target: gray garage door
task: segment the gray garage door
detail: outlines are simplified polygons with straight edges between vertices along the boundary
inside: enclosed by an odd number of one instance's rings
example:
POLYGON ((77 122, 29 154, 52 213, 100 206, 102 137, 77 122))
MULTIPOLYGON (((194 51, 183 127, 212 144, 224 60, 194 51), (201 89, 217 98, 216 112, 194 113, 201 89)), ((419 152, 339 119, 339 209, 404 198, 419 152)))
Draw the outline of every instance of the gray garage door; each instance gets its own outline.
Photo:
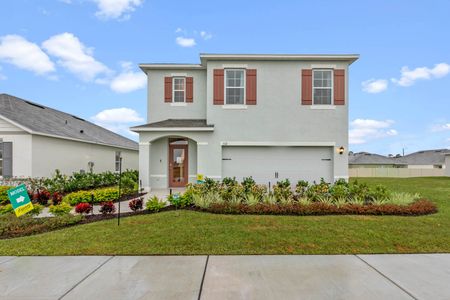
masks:
POLYGON ((222 177, 236 177, 239 181, 244 177, 252 176, 257 183, 266 184, 270 182, 273 184, 280 180, 288 178, 294 184, 299 180, 306 180, 310 182, 318 182, 322 176, 328 182, 333 182, 333 156, 332 147, 276 147, 254 146, 238 147, 224 146, 222 149, 222 177))

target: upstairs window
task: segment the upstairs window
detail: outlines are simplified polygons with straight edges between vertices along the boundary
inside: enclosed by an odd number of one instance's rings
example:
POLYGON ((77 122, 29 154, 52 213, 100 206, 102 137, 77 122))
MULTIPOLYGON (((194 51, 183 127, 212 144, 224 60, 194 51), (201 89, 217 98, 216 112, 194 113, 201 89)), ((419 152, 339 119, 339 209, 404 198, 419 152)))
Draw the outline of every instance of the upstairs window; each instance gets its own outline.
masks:
POLYGON ((226 69, 225 72, 225 105, 244 105, 245 85, 245 73, 243 69, 226 69))
POLYGON ((185 90, 186 92, 185 86, 186 88, 185 82, 185 78, 183 77, 173 77, 173 94, 172 96, 173 102, 178 103, 185 102, 185 90))
POLYGON ((313 105, 332 105, 333 85, 332 79, 333 77, 333 70, 313 70, 313 105))

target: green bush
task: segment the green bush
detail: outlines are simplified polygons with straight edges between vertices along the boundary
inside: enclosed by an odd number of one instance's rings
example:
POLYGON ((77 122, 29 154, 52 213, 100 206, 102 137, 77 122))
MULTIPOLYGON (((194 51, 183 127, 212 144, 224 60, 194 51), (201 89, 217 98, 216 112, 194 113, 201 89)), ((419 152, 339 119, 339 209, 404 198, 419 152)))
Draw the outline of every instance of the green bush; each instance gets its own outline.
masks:
POLYGON ((7 204, 7 205, 0 206, 0 215, 2 215, 9 214, 14 212, 13 208, 11 204, 7 204))
POLYGON ((0 205, 7 204, 9 203, 9 201, 7 193, 7 191, 12 187, 8 186, 0 186, 0 205))
POLYGON ((61 216, 69 214, 72 209, 72 208, 68 203, 64 203, 64 202, 58 205, 51 205, 49 208, 49 212, 56 216, 61 216))
POLYGON ((157 196, 152 196, 146 203, 146 209, 153 212, 157 212, 159 211, 166 206, 166 203, 158 198, 157 196))
POLYGON ((118 188, 113 187, 111 188, 106 188, 98 189, 87 191, 80 191, 71 193, 66 195, 63 199, 64 202, 68 203, 73 206, 77 205, 79 203, 88 203, 95 204, 103 202, 114 201, 118 199, 119 193, 118 188))
POLYGON ((37 216, 41 213, 44 208, 44 206, 40 204, 36 203, 33 204, 33 209, 26 214, 32 216, 37 216))

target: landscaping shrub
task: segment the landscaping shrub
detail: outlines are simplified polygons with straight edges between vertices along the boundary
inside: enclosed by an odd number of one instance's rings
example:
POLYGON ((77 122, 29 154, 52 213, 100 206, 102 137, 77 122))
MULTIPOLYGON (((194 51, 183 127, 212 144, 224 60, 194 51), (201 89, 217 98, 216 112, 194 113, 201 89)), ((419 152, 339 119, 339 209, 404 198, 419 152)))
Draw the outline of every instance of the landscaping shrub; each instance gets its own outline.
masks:
POLYGON ((255 205, 240 204, 234 205, 226 202, 218 203, 212 203, 204 210, 212 213, 231 214, 261 214, 284 215, 402 215, 406 216, 411 215, 423 215, 436 213, 437 209, 436 205, 430 201, 422 199, 408 205, 395 205, 391 204, 373 205, 366 205, 346 204, 339 206, 320 202, 316 202, 306 205, 296 203, 292 203, 287 205, 271 204, 259 203, 255 205))
POLYGON ((49 218, 33 218, 27 215, 18 218, 13 215, 4 215, 0 217, 0 239, 9 238, 22 236, 34 234, 48 231, 56 229, 67 226, 76 224, 83 220, 83 216, 77 216, 67 215, 49 218))
POLYGON ((33 193, 32 200, 39 203, 40 204, 45 206, 46 205, 47 205, 51 197, 51 193, 48 190, 44 189, 40 190, 38 189, 37 191, 33 193))
POLYGON ((82 202, 84 203, 80 203, 75 206, 75 212, 81 214, 88 214, 92 212, 93 208, 93 207, 90 203, 82 202))
POLYGON ((9 199, 7 193, 7 191, 12 187, 8 186, 0 186, 0 205, 8 204, 9 203, 9 199))
POLYGON ((62 194, 58 192, 54 192, 51 197, 51 200, 53 205, 57 205, 61 203, 63 199, 63 195, 62 194))
POLYGON ((136 198, 138 199, 134 199, 129 202, 129 207, 132 211, 136 212, 136 211, 144 209, 143 208, 143 199, 141 198, 136 198))
MULTIPOLYGON (((63 199, 63 201, 68 203, 73 206, 79 203, 99 203, 103 202, 114 201, 118 199, 119 193, 118 188, 113 187, 111 188, 106 188, 98 189, 87 191, 80 191, 67 194, 63 199), (93 195, 93 200, 92 198, 93 195)), ((127 195, 124 192, 123 195, 127 195)))
POLYGON ((58 205, 51 205, 49 208, 49 212, 53 214, 55 216, 60 216, 69 214, 72 209, 72 208, 69 204, 62 202, 64 203, 62 203, 58 205))
POLYGON ((114 213, 116 210, 114 203, 111 201, 107 201, 109 202, 103 202, 100 204, 100 208, 99 210, 103 215, 110 214, 114 213))
POLYGON ((159 211, 166 206, 166 203, 158 198, 157 196, 152 196, 146 203, 146 209, 153 212, 157 212, 159 211))
POLYGON ((5 204, 7 205, 0 206, 0 215, 11 214, 9 213, 14 213, 14 212, 13 208, 11 204, 5 204))
POLYGON ((33 209, 26 214, 32 216, 37 216, 41 213, 44 208, 44 206, 37 203, 34 203, 33 205, 33 209))
MULTIPOLYGON (((332 184, 326 182, 322 179, 317 183, 310 184, 305 181, 298 181, 294 192, 288 179, 277 182, 272 193, 267 193, 265 186, 258 186, 251 177, 244 179, 242 183, 238 183, 235 178, 226 178, 220 183, 206 179, 207 184, 192 184, 187 186, 186 193, 179 198, 169 197, 169 203, 182 208, 181 199, 185 198, 190 200, 195 207, 216 212, 233 213, 241 213, 300 214, 366 214, 410 214, 411 206, 421 197, 417 194, 401 193, 393 193, 383 186, 379 185, 370 188, 365 184, 361 184, 357 182, 349 183, 344 180, 339 180, 332 184)), ((429 213, 433 211, 429 206, 425 213, 429 213)), ((418 214, 423 214, 419 208, 418 214)))

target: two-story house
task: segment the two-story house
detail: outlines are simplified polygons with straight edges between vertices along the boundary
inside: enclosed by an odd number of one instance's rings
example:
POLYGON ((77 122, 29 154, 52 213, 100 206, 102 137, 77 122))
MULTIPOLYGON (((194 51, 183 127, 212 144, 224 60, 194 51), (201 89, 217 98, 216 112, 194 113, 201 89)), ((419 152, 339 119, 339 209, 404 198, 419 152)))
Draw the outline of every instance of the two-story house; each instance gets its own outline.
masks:
POLYGON ((196 180, 198 174, 218 180, 225 177, 235 177, 240 180, 251 175, 258 183, 267 184, 287 178, 294 184, 299 180, 318 181, 323 177, 328 183, 340 178, 348 179, 348 83, 349 65, 358 59, 358 55, 324 55, 200 54, 201 64, 141 64, 140 68, 148 75, 148 124, 131 128, 139 134, 139 165, 141 181, 144 188, 180 187, 196 180))

